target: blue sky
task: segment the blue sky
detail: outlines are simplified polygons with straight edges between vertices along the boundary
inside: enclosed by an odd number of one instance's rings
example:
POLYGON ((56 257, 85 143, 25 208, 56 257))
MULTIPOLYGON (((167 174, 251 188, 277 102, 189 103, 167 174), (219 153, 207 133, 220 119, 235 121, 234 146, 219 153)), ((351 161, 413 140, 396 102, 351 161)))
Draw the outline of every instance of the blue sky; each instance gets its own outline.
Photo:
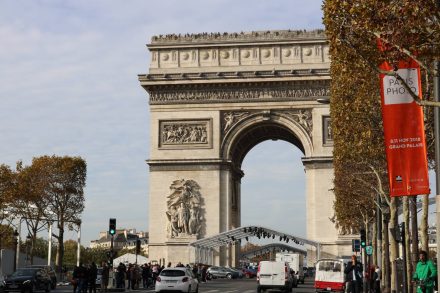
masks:
MULTIPOLYGON (((149 111, 147 94, 139 85, 136 75, 148 72, 149 55, 146 45, 153 35, 173 33, 228 32, 286 29, 311 29, 322 28, 321 0, 278 0, 274 1, 252 0, 207 0, 191 1, 171 0, 153 1, 37 0, 33 1, 3 0, 0 4, 0 155, 0 162, 14 166, 18 159, 29 165, 33 157, 52 154, 84 157, 88 164, 86 195, 86 208, 83 214, 82 242, 86 245, 108 227, 108 218, 117 217, 117 226, 145 230, 148 226, 148 168, 145 162, 149 157, 149 111)), ((245 175, 242 186, 243 225, 260 224, 297 235, 305 235, 305 218, 304 171, 300 160, 302 153, 289 143, 268 141, 256 146, 243 161, 245 175), (263 220, 260 215, 269 205, 271 213, 263 220)), ((76 238, 76 233, 67 231, 67 237, 76 238)))

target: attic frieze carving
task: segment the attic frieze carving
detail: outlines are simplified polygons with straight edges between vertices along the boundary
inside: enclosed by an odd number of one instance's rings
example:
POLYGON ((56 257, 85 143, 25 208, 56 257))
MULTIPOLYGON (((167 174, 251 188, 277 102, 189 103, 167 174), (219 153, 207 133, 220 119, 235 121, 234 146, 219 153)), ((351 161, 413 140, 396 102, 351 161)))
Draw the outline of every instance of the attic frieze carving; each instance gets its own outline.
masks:
POLYGON ((192 103, 237 102, 272 101, 298 100, 315 99, 319 97, 326 97, 330 96, 330 89, 328 81, 314 85, 306 84, 278 86, 276 87, 249 87, 233 88, 229 87, 211 88, 181 88, 171 89, 149 88, 150 100, 150 104, 169 104, 192 103))

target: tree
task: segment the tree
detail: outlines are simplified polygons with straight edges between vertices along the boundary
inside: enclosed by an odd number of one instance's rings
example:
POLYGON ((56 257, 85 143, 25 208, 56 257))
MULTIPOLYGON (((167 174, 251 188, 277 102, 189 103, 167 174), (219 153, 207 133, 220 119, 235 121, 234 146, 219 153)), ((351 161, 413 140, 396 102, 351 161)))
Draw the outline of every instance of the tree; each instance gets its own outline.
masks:
MULTIPOLYGON (((368 173, 367 165, 372 165, 383 182, 383 197, 388 198, 389 190, 387 179, 379 90, 378 65, 385 61, 394 65, 400 60, 411 57, 419 63, 423 71, 424 101, 420 101, 417 96, 412 95, 419 105, 432 106, 439 106, 439 103, 431 102, 431 87, 432 77, 439 74, 432 68, 432 60, 439 57, 440 49, 439 39, 440 33, 439 11, 434 0, 418 0, 414 1, 402 0, 324 0, 324 22, 330 45, 332 83, 331 88, 331 114, 334 137, 335 194, 335 217, 339 224, 351 225, 346 209, 354 209, 352 200, 365 182, 374 183, 369 176, 359 175, 368 173), (387 50, 381 53, 376 46, 378 37, 387 46, 387 50), (361 166, 360 170, 353 172, 350 166, 361 166), (358 181, 355 176, 364 176, 358 181)), ((430 166, 433 166, 434 148, 432 126, 433 117, 431 109, 425 109, 426 133, 430 166)), ((391 227, 396 224, 396 209, 394 199, 390 204, 391 227)), ((394 241, 391 237, 391 253, 394 257, 396 253, 394 241)), ((400 78, 395 70, 382 73, 400 78)), ((389 246, 384 236, 384 252, 389 246)))
POLYGON ((14 189, 14 197, 10 210, 19 220, 21 225, 22 218, 25 221, 30 239, 30 247, 29 251, 31 262, 33 265, 34 248, 36 244, 37 237, 37 233, 42 230, 47 226, 47 222, 45 214, 48 206, 48 198, 45 192, 47 184, 47 179, 44 172, 38 164, 33 164, 29 166, 24 166, 20 160, 17 164, 16 173, 16 185, 14 189))
POLYGON ((10 218, 11 214, 9 213, 8 209, 11 203, 13 196, 13 192, 15 184, 15 174, 9 166, 2 164, 0 167, 0 249, 3 247, 8 247, 4 245, 8 244, 10 243, 6 243, 7 235, 12 235, 10 225, 10 218))
MULTIPOLYGON (((67 266, 72 268, 76 265, 77 261, 77 252, 78 246, 76 241, 72 240, 68 240, 63 243, 64 253, 63 260, 63 264, 67 266)), ((83 248, 80 250, 83 251, 83 248)))
POLYGON ((59 272, 63 266, 64 246, 64 233, 66 225, 72 230, 74 225, 80 225, 81 221, 81 214, 84 209, 84 189, 86 182, 86 163, 81 157, 61 157, 55 156, 43 156, 34 159, 32 164, 38 166, 40 171, 43 172, 47 182, 45 188, 45 195, 48 201, 47 209, 51 213, 46 215, 47 218, 53 218, 56 222, 58 229, 58 235, 54 235, 58 242, 56 260, 57 268, 59 272))

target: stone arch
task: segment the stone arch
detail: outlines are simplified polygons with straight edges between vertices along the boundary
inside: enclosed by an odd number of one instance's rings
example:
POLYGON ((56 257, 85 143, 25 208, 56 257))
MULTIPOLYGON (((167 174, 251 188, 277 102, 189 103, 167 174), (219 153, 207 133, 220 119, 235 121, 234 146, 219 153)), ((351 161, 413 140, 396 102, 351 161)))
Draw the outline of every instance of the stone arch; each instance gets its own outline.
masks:
POLYGON ((225 135, 222 141, 221 150, 221 157, 235 164, 239 169, 246 154, 256 145, 261 142, 271 139, 275 140, 280 139, 291 143, 300 149, 307 158, 313 153, 313 143, 305 128, 287 114, 282 112, 262 111, 244 118, 233 125, 229 131, 225 135))
MULTIPOLYGON (((189 244, 198 238, 216 235, 240 226, 242 162, 247 153, 257 144, 270 139, 287 141, 299 148, 304 154, 302 161, 306 178, 306 213, 307 238, 322 243, 323 255, 329 257, 341 256, 351 252, 351 239, 341 238, 330 219, 333 215, 332 205, 334 196, 331 191, 333 174, 332 156, 333 142, 329 128, 331 124, 329 106, 318 103, 320 99, 330 99, 330 59, 326 37, 323 31, 293 31, 289 30, 230 34, 220 34, 214 33, 156 36, 148 46, 152 56, 148 74, 139 75, 140 84, 149 94, 151 136, 149 166, 149 258, 175 263, 180 262, 191 262, 189 244), (200 188, 200 209, 203 213, 198 222, 205 228, 199 234, 179 232, 176 238, 167 234, 167 198, 174 194, 170 192, 176 181, 182 179, 196 183, 200 188), (318 58, 307 53, 314 48, 321 48, 322 53, 318 58), (271 47, 271 54, 259 54, 271 47), (172 58, 172 52, 177 52, 177 58, 172 58), (182 58, 191 55, 195 58, 182 58)), ((238 254, 234 255, 237 249, 227 248, 211 252, 215 264, 236 265, 238 254)))

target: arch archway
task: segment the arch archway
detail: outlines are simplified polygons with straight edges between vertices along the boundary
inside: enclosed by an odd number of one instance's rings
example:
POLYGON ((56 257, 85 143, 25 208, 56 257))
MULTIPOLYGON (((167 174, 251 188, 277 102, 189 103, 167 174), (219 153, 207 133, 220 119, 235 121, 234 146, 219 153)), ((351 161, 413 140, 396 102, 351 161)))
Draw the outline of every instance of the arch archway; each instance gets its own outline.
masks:
MULTIPOLYGON (((350 242, 340 236, 331 221, 333 200, 332 187, 332 139, 328 105, 319 104, 316 100, 329 97, 329 65, 328 46, 323 31, 304 32, 300 31, 274 31, 224 35, 208 34, 178 36, 171 35, 154 37, 148 46, 152 57, 148 74, 138 76, 141 84, 149 93, 151 134, 150 149, 149 231, 150 235, 149 253, 152 260, 162 259, 173 263, 190 261, 191 252, 188 243, 239 227, 240 181, 243 174, 241 167, 244 157, 256 144, 269 139, 289 141, 304 153, 303 161, 306 177, 307 239, 322 242, 322 256, 346 255, 350 242)), ((231 247, 214 252, 215 263, 232 265, 236 262, 237 249, 231 247)))

